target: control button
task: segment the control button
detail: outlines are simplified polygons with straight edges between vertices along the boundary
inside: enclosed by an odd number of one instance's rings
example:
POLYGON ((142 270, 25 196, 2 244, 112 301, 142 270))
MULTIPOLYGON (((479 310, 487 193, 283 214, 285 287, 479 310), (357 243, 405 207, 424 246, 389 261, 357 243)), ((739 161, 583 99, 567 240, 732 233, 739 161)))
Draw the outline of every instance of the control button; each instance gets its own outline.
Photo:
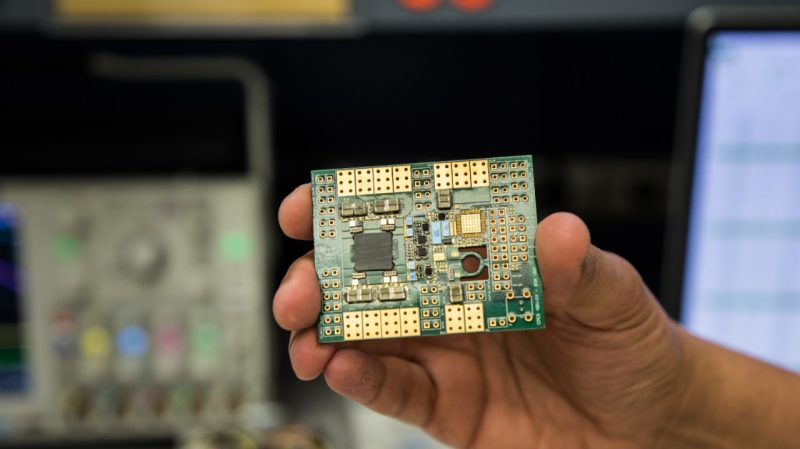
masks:
POLYGON ((81 246, 79 239, 73 235, 69 234, 61 234, 55 238, 53 245, 53 249, 56 259, 62 262, 72 262, 79 258, 81 246))
POLYGON ((213 323, 200 323, 193 328, 191 334, 193 352, 205 355, 214 355, 218 349, 219 343, 217 328, 213 323))
POLYGON ((166 355, 176 355, 182 353, 184 346, 184 336, 182 331, 178 325, 165 325, 158 328, 155 335, 155 347, 157 352, 166 355))
POLYGON ((227 370, 228 367, 221 366, 218 354, 220 343, 218 329, 212 322, 205 320, 201 320, 191 327, 190 335, 191 357, 189 363, 190 374, 194 380, 203 381, 210 381, 215 377, 220 369, 227 370))
POLYGON ((240 388, 231 388, 228 393, 227 403, 229 411, 233 413, 237 413, 241 410, 243 405, 245 401, 245 396, 243 390, 240 388))
POLYGON ((181 374, 184 364, 185 338, 182 330, 177 324, 165 324, 160 326, 156 329, 153 342, 155 354, 152 365, 155 378, 161 382, 171 382, 178 378, 181 374))
POLYGON ((90 326, 85 329, 82 334, 80 340, 80 345, 81 351, 86 358, 101 358, 105 357, 110 353, 111 347, 111 337, 108 331, 104 328, 100 326, 90 326))
POLYGON ((140 283, 152 283, 158 280, 165 270, 167 262, 167 250, 161 238, 152 232, 139 232, 126 239, 121 246, 118 256, 120 268, 123 274, 140 283))
POLYGON ((174 416, 184 416, 194 413, 197 405, 195 402, 194 389, 189 385, 179 385, 172 388, 169 394, 167 410, 167 413, 174 416))
POLYGON ((441 0, 399 0, 399 3, 404 7, 409 10, 417 12, 424 12, 433 10, 441 5, 441 0))
POLYGON ((121 406, 120 401, 120 391, 112 386, 105 385, 105 386, 96 387, 94 397, 94 414, 105 417, 119 415, 121 406))
POLYGON ((67 310, 60 310, 54 314, 53 320, 53 326, 54 330, 60 333, 71 333, 75 331, 76 325, 75 316, 71 311, 67 310))
POLYGON ((149 336, 147 331, 142 327, 138 325, 128 325, 119 330, 116 341, 117 349, 121 355, 131 357, 140 357, 146 354, 149 347, 149 336))
POLYGON ((77 353, 76 328, 75 316, 69 311, 63 310, 57 312, 52 319, 53 339, 52 343, 54 352, 63 359, 73 358, 77 353))
POLYGON ((206 408, 208 405, 209 398, 207 387, 202 389, 197 389, 193 390, 192 400, 191 405, 193 414, 197 415, 201 415, 207 411, 206 408))
POLYGON ((484 10, 488 8, 494 4, 494 0, 451 0, 454 6, 464 11, 471 12, 478 12, 484 10))
POLYGON ((233 262, 239 262, 247 260, 250 255, 252 247, 251 241, 248 235, 242 232, 229 231, 223 234, 220 241, 220 250, 224 259, 233 262))
POLYGON ((91 402, 88 396, 84 390, 77 388, 71 388, 64 390, 60 397, 61 409, 68 418, 83 419, 91 411, 91 402))
POLYGON ((130 416, 140 417, 150 415, 159 415, 163 409, 164 401, 162 400, 160 392, 154 387, 148 386, 144 386, 139 388, 132 394, 129 412, 130 416))

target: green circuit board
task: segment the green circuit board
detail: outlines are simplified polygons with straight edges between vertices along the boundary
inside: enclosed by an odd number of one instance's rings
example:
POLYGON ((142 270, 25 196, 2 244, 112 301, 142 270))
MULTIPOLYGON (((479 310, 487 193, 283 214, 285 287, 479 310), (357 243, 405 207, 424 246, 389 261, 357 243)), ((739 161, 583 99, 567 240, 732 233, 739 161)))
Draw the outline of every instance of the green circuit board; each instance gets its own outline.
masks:
POLYGON ((538 329, 545 327, 541 282, 535 255, 535 238, 537 222, 532 160, 530 155, 481 159, 312 171, 313 221, 316 272, 320 283, 322 309, 318 324, 319 341, 325 343, 405 337, 538 329))

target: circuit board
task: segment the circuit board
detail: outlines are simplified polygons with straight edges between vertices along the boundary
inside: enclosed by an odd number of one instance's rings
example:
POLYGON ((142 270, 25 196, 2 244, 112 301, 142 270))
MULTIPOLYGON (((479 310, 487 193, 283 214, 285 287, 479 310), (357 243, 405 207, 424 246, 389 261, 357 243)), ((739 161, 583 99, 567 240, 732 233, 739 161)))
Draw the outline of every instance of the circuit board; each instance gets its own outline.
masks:
POLYGON ((312 188, 315 265, 320 285, 322 308, 318 324, 319 341, 325 343, 405 337, 538 329, 545 327, 541 282, 535 256, 535 237, 537 222, 532 160, 531 155, 482 159, 312 171, 312 188))

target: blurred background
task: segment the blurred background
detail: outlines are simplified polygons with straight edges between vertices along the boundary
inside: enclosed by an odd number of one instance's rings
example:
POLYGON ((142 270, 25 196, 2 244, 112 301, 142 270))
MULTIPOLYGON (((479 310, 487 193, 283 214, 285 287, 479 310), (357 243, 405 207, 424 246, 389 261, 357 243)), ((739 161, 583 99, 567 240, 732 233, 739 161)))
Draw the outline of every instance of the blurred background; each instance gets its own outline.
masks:
POLYGON ((280 199, 308 178, 312 169, 523 154, 533 154, 540 218, 560 209, 577 213, 589 224, 595 244, 630 259, 652 291, 661 292, 670 174, 674 154, 686 18, 693 8, 718 1, 682 0, 597 1, 455 0, 162 0, 0 0, 0 403, 0 447, 125 447, 412 448, 440 447, 421 434, 338 399, 322 382, 302 383, 293 378, 286 354, 287 336, 270 319, 270 298, 288 264, 312 246, 281 237, 274 219, 280 199))

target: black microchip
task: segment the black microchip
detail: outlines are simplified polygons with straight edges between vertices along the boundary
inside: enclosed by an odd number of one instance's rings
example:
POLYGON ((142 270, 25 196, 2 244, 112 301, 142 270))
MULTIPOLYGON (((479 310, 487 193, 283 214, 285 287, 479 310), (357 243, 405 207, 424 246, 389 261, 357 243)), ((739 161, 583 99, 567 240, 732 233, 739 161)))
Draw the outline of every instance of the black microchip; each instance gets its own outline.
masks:
POLYGON ((425 275, 427 276, 431 276, 433 272, 432 268, 430 266, 426 266, 428 267, 425 267, 425 275))
POLYGON ((427 238, 424 236, 418 236, 417 239, 418 244, 424 244, 427 242, 427 238))
POLYGON ((446 219, 446 215, 447 214, 439 212, 441 213, 438 214, 438 219, 440 220, 444 220, 446 219))
POLYGON ((370 271, 383 271, 392 270, 394 267, 392 247, 392 234, 387 232, 380 232, 378 233, 360 233, 354 235, 353 253, 354 269, 359 272, 370 271))
POLYGON ((417 252, 418 256, 423 257, 427 257, 428 253, 426 248, 422 247, 420 248, 418 248, 417 252))
POLYGON ((445 244, 451 244, 452 242, 452 237, 445 237, 442 239, 442 243, 445 244))
POLYGON ((424 232, 428 232, 429 230, 429 223, 426 222, 422 224, 422 229, 424 232))

